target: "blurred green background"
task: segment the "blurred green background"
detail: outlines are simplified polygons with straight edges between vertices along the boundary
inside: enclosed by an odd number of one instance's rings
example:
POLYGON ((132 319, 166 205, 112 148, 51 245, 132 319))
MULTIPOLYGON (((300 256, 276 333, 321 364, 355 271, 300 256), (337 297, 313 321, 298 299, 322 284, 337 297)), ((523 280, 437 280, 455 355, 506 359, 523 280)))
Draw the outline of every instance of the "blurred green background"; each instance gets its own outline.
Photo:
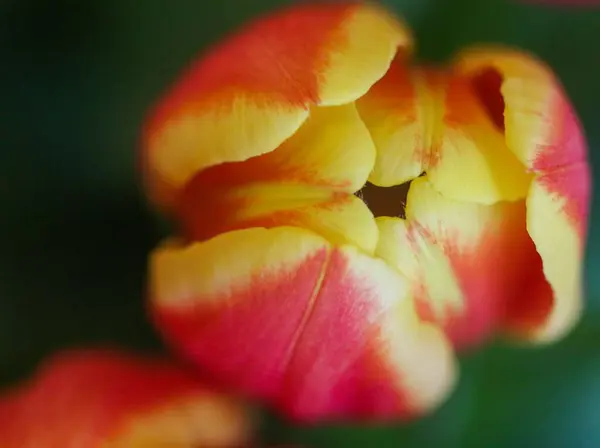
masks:
MULTIPOLYGON (((259 13, 285 3, 281 0, 53 0, 3 0, 0 4, 0 185, 2 242, 0 252, 0 383, 7 384, 28 373, 42 357, 57 349, 78 344, 115 343, 128 347, 154 349, 161 346, 144 319, 143 298, 146 253, 161 238, 162 230, 148 212, 138 190, 134 157, 143 113, 194 54, 237 25, 259 13)), ((373 446, 378 447, 600 447, 600 277, 593 276, 600 268, 600 229, 591 232, 587 262, 588 312, 583 322, 567 340, 546 349, 526 350, 498 344, 464 358, 461 386, 453 397, 436 415, 408 426, 369 428, 362 427, 294 428, 270 416, 265 422, 264 437, 269 441, 304 442, 313 447, 373 446)), ((589 139, 593 166, 599 171, 600 119, 600 9, 571 9, 493 0, 390 0, 385 3, 404 16, 416 32, 421 59, 442 60, 464 44, 486 41, 515 45, 536 52, 556 69, 583 119, 589 139)), ((598 216, 597 203, 592 218, 593 228, 598 216)))

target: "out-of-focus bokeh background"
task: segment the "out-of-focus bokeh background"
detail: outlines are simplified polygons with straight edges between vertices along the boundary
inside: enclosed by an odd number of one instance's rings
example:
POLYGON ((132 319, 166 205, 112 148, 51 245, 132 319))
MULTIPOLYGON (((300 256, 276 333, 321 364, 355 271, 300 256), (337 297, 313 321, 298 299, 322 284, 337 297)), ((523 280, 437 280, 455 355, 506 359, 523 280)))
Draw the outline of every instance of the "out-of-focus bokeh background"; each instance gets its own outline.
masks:
MULTIPOLYGON (((161 346, 145 319, 143 300, 146 254, 164 232, 141 199, 134 167, 139 130, 145 111, 195 54, 246 20, 288 2, 273 0, 2 0, 0 4, 0 380, 4 386, 28 373, 42 357, 57 349, 78 344, 110 343, 142 349, 157 349, 161 346)), ((594 229, 599 211, 594 207, 587 268, 588 311, 583 322, 566 341, 548 348, 528 350, 498 344, 462 358, 462 383, 453 398, 436 414, 410 426, 296 428, 269 416, 265 426, 265 437, 271 441, 304 442, 313 447, 558 447, 600 447, 600 228, 594 229)), ((589 139, 592 163, 598 178, 600 165, 600 8, 551 7, 540 1, 458 0, 389 0, 385 3, 407 19, 418 39, 418 58, 441 62, 463 45, 484 41, 515 45, 534 52, 554 66, 582 117, 589 139)))

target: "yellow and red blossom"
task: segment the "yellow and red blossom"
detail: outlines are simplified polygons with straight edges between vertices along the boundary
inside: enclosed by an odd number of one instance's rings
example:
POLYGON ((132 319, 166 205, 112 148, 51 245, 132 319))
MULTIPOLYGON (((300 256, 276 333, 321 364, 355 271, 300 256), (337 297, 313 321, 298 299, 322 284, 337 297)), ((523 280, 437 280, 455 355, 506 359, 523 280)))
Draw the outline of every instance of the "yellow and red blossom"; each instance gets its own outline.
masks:
POLYGON ((143 169, 150 200, 181 223, 182 239, 159 246, 150 259, 150 303, 156 326, 177 351, 236 390, 267 401, 293 418, 308 421, 345 418, 378 419, 418 416, 438 406, 452 389, 456 375, 455 350, 476 346, 497 332, 531 342, 549 342, 564 336, 576 322, 582 310, 581 272, 590 194, 590 179, 583 131, 559 81, 546 65, 521 51, 491 47, 466 49, 445 67, 412 66, 410 60, 411 36, 403 25, 377 6, 356 4, 298 5, 253 23, 201 57, 162 100, 144 127, 143 169), (404 216, 375 216, 356 194, 368 182, 384 188, 411 182, 404 216))
POLYGON ((107 448, 194 447, 229 448, 248 443, 250 430, 250 419, 241 404, 200 384, 195 376, 184 369, 165 361, 106 350, 71 350, 54 356, 43 364, 35 376, 25 384, 4 394, 0 399, 0 445, 4 448, 107 448))

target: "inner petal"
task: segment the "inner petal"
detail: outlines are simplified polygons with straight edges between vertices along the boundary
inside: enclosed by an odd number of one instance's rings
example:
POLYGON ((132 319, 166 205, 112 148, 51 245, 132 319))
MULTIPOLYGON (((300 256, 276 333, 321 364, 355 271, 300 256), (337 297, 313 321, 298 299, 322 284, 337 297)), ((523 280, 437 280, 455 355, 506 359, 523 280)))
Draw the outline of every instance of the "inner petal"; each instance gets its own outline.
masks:
POLYGON ((309 118, 299 130, 274 151, 264 155, 250 158, 242 162, 220 164, 198 173, 188 185, 185 194, 193 194, 194 186, 201 185, 207 187, 230 187, 260 182, 278 182, 327 187, 334 190, 352 193, 359 189, 365 182, 375 162, 376 150, 370 135, 353 104, 332 107, 316 107, 311 109, 309 118))
POLYGON ((443 125, 437 140, 438 150, 437 155, 426 171, 433 186, 444 195, 454 200, 491 204, 501 201, 514 201, 526 197, 532 177, 507 146, 502 125, 502 103, 497 100, 500 96, 499 91, 494 90, 494 79, 481 78, 480 84, 473 84, 469 78, 452 75, 448 81, 444 107, 443 125))
POLYGON ((356 106, 372 137, 377 150, 377 156, 373 170, 368 180, 375 185, 386 187, 403 184, 419 176, 428 165, 435 155, 434 140, 440 125, 444 90, 445 74, 438 70, 431 69, 411 68, 406 65, 403 59, 398 58, 392 64, 386 75, 371 88, 367 94, 356 101, 356 106))
POLYGON ((343 106, 314 108, 310 117, 298 132, 273 152, 241 162, 222 164, 199 173, 187 186, 180 199, 178 213, 187 237, 196 240, 205 240, 227 231, 252 227, 272 227, 287 225, 309 228, 335 243, 352 243, 370 253, 374 250, 377 238, 377 229, 369 209, 352 194, 365 183, 375 161, 375 149, 371 138, 353 104, 343 106))
POLYGON ((505 200, 514 201, 526 196, 532 177, 506 145, 503 129, 503 107, 498 76, 491 72, 476 81, 448 70, 433 68, 408 68, 402 59, 396 59, 386 76, 373 86, 366 95, 357 101, 357 109, 370 132, 377 149, 377 159, 368 181, 380 186, 400 185, 426 172, 432 185, 447 197, 458 200, 489 204, 505 200))
POLYGON ((310 229, 336 244, 353 244, 370 253, 374 251, 377 241, 378 232, 371 213, 365 204, 360 199, 349 193, 337 192, 325 188, 301 185, 270 183, 258 183, 231 189, 216 189, 211 191, 209 196, 199 204, 203 208, 190 206, 186 211, 184 225, 184 233, 190 240, 201 241, 222 233, 240 229, 256 227, 271 228, 284 225, 310 229))

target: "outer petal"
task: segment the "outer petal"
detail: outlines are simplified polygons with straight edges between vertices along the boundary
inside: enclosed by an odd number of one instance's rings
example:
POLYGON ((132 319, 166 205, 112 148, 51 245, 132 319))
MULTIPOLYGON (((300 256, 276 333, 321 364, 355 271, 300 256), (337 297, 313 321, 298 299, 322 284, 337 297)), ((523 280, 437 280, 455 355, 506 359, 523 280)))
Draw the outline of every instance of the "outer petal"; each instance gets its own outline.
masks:
POLYGON ((208 241, 183 248, 168 248, 156 251, 152 263, 151 302, 158 327, 178 350, 233 388, 268 401, 293 418, 308 421, 325 418, 382 418, 420 414, 441 401, 453 384, 454 365, 449 345, 441 332, 417 319, 403 279, 382 261, 370 257, 349 246, 335 246, 315 234, 299 228, 279 227, 268 230, 255 228, 227 233, 208 241), (401 328, 391 327, 390 316, 405 323, 401 328), (423 375, 424 366, 436 367, 423 375))
POLYGON ((452 341, 459 347, 471 346, 492 334, 497 327, 508 325, 511 329, 520 330, 525 326, 547 319, 552 307, 552 295, 542 272, 541 261, 525 229, 525 206, 524 202, 510 203, 505 202, 490 206, 453 201, 437 193, 425 176, 411 183, 406 212, 407 219, 379 218, 380 238, 376 253, 396 267, 410 279, 422 318, 442 324, 452 341))
POLYGON ((507 145, 527 168, 537 171, 543 171, 586 160, 587 151, 579 122, 559 82, 548 67, 532 56, 515 50, 496 48, 476 48, 466 50, 457 56, 454 67, 460 73, 473 79, 487 105, 490 115, 503 114, 507 145))
POLYGON ((192 66, 175 87, 160 103, 148 122, 144 135, 143 162, 149 190, 153 200, 168 206, 173 194, 197 172, 205 168, 225 162, 241 161, 273 150, 297 130, 309 115, 309 108, 314 105, 336 105, 350 102, 365 93, 368 88, 385 73, 399 45, 409 45, 410 38, 402 26, 383 11, 373 6, 354 3, 350 4, 296 6, 260 20, 242 30, 212 50, 192 66))
POLYGON ((336 243, 350 242, 370 252, 374 250, 377 238, 377 229, 370 211, 353 193, 364 185, 374 163, 375 149, 369 134, 352 104, 344 106, 317 108, 299 131, 275 151, 243 162, 222 164, 199 173, 188 186, 182 196, 179 214, 188 236, 195 240, 202 240, 230 230, 252 227, 291 225, 309 228, 336 243))
POLYGON ((388 73, 362 98, 357 101, 358 110, 370 131, 377 148, 377 160, 369 181, 380 186, 397 185, 417 177, 424 171, 428 173, 431 183, 447 196, 455 199, 486 203, 524 198, 531 180, 517 159, 506 147, 503 134, 488 117, 469 83, 469 79, 436 69, 407 69, 402 59, 397 59, 392 65, 388 73))
POLYGON ((4 448, 85 448, 104 447, 123 448, 144 447, 231 446, 248 441, 248 418, 239 405, 199 385, 196 378, 180 368, 163 361, 139 358, 113 352, 96 350, 68 352, 55 357, 44 365, 33 380, 23 387, 14 391, 0 402, 0 445, 4 448))
POLYGON ((581 163, 538 176, 532 187, 527 203, 527 228, 544 262, 544 272, 554 292, 554 306, 550 315, 542 324, 529 329, 526 334, 528 338, 542 342, 547 342, 560 338, 573 327, 580 317, 583 306, 583 271, 584 247, 590 191, 589 169, 586 163, 581 163))
POLYGON ((504 120, 507 144, 528 169, 536 174, 527 202, 527 227, 543 260, 544 271, 554 292, 554 303, 551 315, 543 324, 529 329, 525 336, 533 340, 550 341, 564 335, 577 320, 582 308, 582 265, 587 229, 591 188, 586 145, 582 129, 573 109, 557 79, 545 65, 528 55, 511 50, 475 48, 466 52, 458 58, 456 65, 458 70, 478 81, 489 82, 495 78, 496 87, 487 93, 488 98, 500 104, 500 110, 504 109, 504 120))

